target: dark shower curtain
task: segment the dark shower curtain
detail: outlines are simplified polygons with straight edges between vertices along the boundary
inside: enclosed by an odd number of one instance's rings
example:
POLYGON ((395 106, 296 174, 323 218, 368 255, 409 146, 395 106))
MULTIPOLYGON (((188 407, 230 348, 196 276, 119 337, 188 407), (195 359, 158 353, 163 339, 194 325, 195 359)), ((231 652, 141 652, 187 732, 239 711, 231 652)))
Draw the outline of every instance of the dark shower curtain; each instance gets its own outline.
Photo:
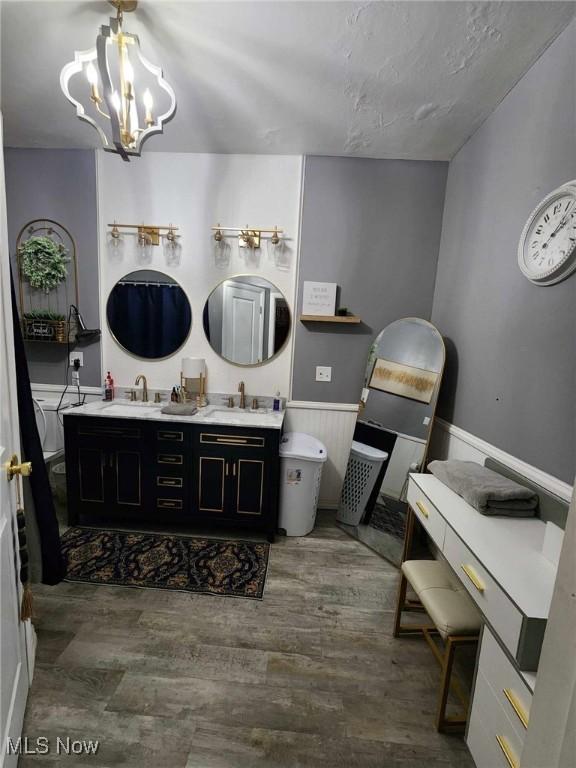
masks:
POLYGON ((17 387, 18 408, 21 438, 22 460, 31 461, 33 470, 28 480, 34 505, 34 512, 39 533, 42 564, 42 582, 51 585, 59 583, 65 576, 65 565, 62 557, 58 525, 40 438, 38 433, 25 351, 18 314, 13 280, 11 275, 12 308, 17 387))
POLYGON ((134 354, 146 358, 163 358, 175 352, 184 342, 189 332, 191 321, 191 312, 188 300, 183 290, 177 285, 145 283, 118 283, 111 292, 107 305, 107 315, 109 326, 119 343, 134 354))

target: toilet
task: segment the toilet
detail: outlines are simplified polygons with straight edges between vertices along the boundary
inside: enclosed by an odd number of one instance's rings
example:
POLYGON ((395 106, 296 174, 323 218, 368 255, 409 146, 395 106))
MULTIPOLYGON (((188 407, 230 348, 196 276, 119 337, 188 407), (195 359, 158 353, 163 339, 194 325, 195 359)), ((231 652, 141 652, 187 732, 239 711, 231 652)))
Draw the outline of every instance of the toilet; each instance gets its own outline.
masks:
POLYGON ((60 397, 54 398, 41 398, 33 398, 35 411, 36 421, 44 453, 50 453, 63 450, 64 446, 64 435, 60 412, 70 406, 70 400, 64 398, 60 403, 60 397))

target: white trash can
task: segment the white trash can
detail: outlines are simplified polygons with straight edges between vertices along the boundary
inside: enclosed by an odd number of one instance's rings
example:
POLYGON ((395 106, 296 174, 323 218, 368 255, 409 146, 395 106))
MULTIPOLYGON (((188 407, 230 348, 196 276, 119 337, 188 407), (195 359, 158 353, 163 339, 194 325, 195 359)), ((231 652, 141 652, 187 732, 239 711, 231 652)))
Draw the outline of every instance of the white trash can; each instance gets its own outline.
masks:
POLYGON ((305 536, 313 530, 315 523, 323 464, 327 459, 326 447, 317 439, 307 434, 294 432, 283 434, 280 445, 281 468, 280 489, 280 504, 279 527, 285 530, 287 536, 305 536))
POLYGON ((339 522, 355 526, 359 524, 364 514, 365 508, 372 492, 383 463, 388 459, 388 453, 359 442, 353 441, 348 463, 339 506, 336 518, 339 522))

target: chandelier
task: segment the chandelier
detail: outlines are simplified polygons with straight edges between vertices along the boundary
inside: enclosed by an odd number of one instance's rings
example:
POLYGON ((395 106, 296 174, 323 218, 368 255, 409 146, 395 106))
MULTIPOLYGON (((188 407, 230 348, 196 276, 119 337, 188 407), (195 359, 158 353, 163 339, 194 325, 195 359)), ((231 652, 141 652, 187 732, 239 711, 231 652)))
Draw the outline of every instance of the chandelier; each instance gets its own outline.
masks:
POLYGON ((161 68, 148 62, 141 53, 139 38, 123 29, 123 13, 135 11, 137 0, 108 0, 117 10, 116 18, 110 18, 109 25, 102 25, 94 48, 75 52, 73 61, 63 67, 60 77, 61 88, 68 100, 75 106, 77 117, 93 126, 97 130, 105 150, 120 154, 127 162, 130 156, 139 156, 144 143, 150 136, 163 132, 163 125, 173 117, 176 109, 176 99, 173 89, 163 77, 161 68))

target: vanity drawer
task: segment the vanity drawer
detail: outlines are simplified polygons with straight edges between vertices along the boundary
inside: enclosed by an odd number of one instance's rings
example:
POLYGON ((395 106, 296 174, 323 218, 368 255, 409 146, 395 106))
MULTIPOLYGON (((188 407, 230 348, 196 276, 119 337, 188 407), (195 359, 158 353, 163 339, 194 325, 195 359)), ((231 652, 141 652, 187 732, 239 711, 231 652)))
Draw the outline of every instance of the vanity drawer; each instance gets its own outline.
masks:
POLYGON ((157 442, 161 443, 165 442, 184 443, 184 431, 181 429, 170 429, 164 428, 162 429, 156 429, 155 434, 157 442))
POLYGON ((157 488, 163 488, 179 489, 183 488, 184 482, 184 478, 182 477, 166 475, 156 475, 156 484, 157 488))
POLYGON ((470 733, 479 722, 484 729, 484 743, 480 749, 481 757, 483 762, 478 761, 473 753, 478 768, 492 768, 496 765, 508 768, 519 768, 521 755, 523 747, 523 740, 518 733, 483 675, 479 671, 477 675, 472 706, 470 716, 470 726, 467 740, 470 750, 470 733), (489 756, 491 763, 485 760, 489 756))
POLYGON ((513 656, 517 658, 523 622, 523 617, 519 610, 451 528, 447 525, 444 543, 443 554, 481 611, 513 656))
POLYGON ((200 443, 204 445, 234 446, 252 448, 262 448, 266 447, 266 439, 264 436, 244 434, 237 434, 231 433, 223 434, 208 432, 200 432, 200 443))
POLYGON ((127 426, 122 426, 101 424, 102 419, 98 419, 96 424, 84 425, 80 426, 78 430, 78 435, 88 437, 106 437, 116 439, 124 439, 139 440, 141 437, 141 429, 137 427, 127 426))
POLYGON ((184 468, 184 456, 182 453, 166 452, 157 452, 156 456, 157 468, 158 472, 163 471, 163 467, 169 467, 184 468))
POLYGON ((184 505, 183 499, 179 498, 171 498, 166 496, 156 498, 156 506, 158 510, 175 510, 179 511, 184 509, 184 505))
POLYGON ((446 523, 434 505, 411 479, 408 487, 407 500, 416 517, 426 530, 439 549, 442 549, 444 542, 446 527, 446 523))
POLYGON ((503 651, 487 626, 485 626, 483 631, 478 668, 490 686, 495 697, 514 725, 519 736, 523 742, 528 723, 530 710, 533 695, 519 673, 503 651))

